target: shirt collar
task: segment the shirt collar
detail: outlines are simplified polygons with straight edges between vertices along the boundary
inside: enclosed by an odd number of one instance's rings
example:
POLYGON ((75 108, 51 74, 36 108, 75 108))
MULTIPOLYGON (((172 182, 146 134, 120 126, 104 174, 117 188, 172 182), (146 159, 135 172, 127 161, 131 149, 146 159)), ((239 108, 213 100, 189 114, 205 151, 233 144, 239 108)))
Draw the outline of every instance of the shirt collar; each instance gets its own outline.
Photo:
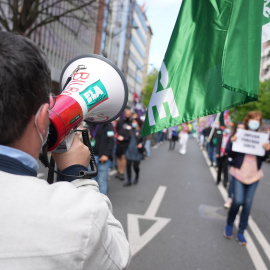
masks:
POLYGON ((0 154, 3 155, 16 159, 26 166, 32 169, 37 172, 39 168, 39 167, 38 163, 36 159, 30 155, 22 151, 15 148, 10 147, 2 145, 0 145, 0 154))

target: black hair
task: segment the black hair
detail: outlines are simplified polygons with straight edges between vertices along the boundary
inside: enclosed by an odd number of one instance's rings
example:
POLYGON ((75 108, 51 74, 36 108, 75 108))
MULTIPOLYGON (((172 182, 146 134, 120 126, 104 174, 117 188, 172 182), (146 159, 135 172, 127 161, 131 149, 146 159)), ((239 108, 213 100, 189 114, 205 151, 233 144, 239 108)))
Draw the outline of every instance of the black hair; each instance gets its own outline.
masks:
POLYGON ((31 118, 42 104, 49 102, 49 95, 51 88, 51 83, 50 70, 45 55, 37 46, 34 42, 24 36, 9 32, 0 31, 0 144, 5 145, 11 145, 17 141, 23 134, 31 118))

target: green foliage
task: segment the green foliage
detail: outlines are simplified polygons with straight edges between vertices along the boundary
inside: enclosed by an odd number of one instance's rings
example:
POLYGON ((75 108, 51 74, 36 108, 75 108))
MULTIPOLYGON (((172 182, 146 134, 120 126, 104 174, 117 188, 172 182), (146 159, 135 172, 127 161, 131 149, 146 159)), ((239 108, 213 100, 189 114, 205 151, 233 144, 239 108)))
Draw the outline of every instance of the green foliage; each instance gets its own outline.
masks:
POLYGON ((145 87, 142 92, 142 100, 143 106, 147 108, 150 101, 151 97, 154 87, 154 85, 158 75, 158 71, 157 69, 153 69, 150 73, 147 78, 147 82, 145 87))
POLYGON ((244 105, 237 106, 231 109, 230 110, 230 115, 232 119, 233 122, 243 121, 246 114, 251 111, 257 110, 262 111, 264 120, 265 119, 270 119, 270 82, 260 82, 259 87, 259 96, 258 101, 248 103, 244 105))

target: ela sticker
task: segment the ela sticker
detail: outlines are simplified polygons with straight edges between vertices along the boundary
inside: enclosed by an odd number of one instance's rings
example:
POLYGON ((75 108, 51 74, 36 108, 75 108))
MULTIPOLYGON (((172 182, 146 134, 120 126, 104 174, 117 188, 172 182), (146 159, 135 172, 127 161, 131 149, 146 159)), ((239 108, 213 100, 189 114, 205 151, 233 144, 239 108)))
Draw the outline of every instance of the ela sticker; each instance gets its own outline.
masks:
POLYGON ((107 137, 113 137, 114 135, 114 131, 107 131, 107 137))
POLYGON ((106 89, 102 82, 99 80, 94 83, 88 86, 84 91, 80 92, 80 95, 84 100, 87 106, 88 110, 89 111, 106 100, 108 99, 108 94, 106 89))

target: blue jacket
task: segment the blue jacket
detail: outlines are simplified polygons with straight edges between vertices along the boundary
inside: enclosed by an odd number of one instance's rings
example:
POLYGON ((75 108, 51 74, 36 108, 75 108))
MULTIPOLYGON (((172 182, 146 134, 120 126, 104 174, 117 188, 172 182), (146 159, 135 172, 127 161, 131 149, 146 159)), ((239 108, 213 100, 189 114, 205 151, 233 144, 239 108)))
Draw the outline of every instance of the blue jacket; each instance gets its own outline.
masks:
POLYGON ((141 161, 143 157, 143 153, 142 153, 138 150, 137 145, 141 143, 144 145, 145 143, 145 138, 143 137, 141 137, 141 131, 139 130, 135 130, 134 127, 131 131, 131 138, 128 147, 126 151, 125 156, 127 160, 137 161, 141 161))
MULTIPOLYGON (((231 139, 230 137, 226 146, 226 151, 228 155, 229 158, 233 158, 231 159, 233 160, 228 163, 233 167, 240 169, 242 165, 245 155, 245 153, 236 152, 232 151, 232 143, 230 139, 231 139)), ((265 156, 256 156, 257 160, 257 166, 258 170, 261 168, 262 162, 266 160, 270 153, 270 151, 266 151, 266 152, 265 156)))

